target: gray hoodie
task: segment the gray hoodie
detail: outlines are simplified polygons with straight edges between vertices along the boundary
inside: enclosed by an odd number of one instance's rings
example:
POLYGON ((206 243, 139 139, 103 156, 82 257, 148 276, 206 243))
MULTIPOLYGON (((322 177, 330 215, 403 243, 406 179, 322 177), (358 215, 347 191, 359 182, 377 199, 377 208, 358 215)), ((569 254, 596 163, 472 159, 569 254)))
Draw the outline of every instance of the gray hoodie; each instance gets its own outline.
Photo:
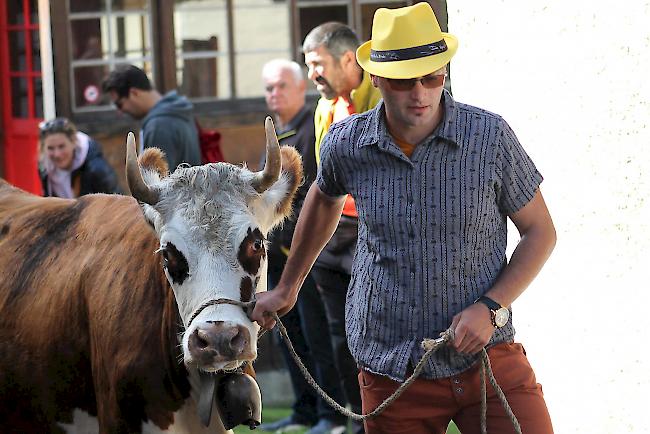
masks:
POLYGON ((165 153, 170 171, 173 172, 180 163, 187 163, 194 165, 201 165, 201 157, 197 131, 192 111, 194 106, 186 97, 178 95, 176 91, 170 91, 152 108, 143 120, 142 129, 143 142, 144 148, 151 147, 158 147, 165 153))

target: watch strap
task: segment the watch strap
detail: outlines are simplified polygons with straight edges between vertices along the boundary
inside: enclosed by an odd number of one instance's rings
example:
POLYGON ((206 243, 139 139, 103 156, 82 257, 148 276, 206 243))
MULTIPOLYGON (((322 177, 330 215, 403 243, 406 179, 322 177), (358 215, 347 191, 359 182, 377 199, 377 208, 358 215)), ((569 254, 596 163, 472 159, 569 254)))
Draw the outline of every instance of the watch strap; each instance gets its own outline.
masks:
POLYGON ((481 296, 474 302, 476 303, 480 302, 486 305, 491 311, 495 312, 503 307, 498 303, 489 297, 485 296, 481 296))

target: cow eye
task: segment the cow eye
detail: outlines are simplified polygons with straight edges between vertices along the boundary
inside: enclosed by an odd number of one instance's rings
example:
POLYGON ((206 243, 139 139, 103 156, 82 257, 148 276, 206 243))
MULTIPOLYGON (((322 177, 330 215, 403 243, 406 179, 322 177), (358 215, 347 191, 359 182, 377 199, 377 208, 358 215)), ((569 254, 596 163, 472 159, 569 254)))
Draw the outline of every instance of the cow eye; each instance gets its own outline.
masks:
POLYGON ((162 249, 163 265, 174 283, 181 284, 189 275, 189 267, 185 256, 176 247, 173 243, 167 243, 162 249))
POLYGON ((256 275, 258 272, 263 259, 266 255, 266 251, 264 242, 265 240, 263 235, 260 230, 256 228, 257 229, 248 229, 248 234, 241 243, 239 248, 238 259, 241 265, 246 272, 251 275, 256 275))
POLYGON ((262 239, 256 239, 253 244, 252 246, 254 251, 259 251, 263 249, 264 248, 264 244, 262 239))

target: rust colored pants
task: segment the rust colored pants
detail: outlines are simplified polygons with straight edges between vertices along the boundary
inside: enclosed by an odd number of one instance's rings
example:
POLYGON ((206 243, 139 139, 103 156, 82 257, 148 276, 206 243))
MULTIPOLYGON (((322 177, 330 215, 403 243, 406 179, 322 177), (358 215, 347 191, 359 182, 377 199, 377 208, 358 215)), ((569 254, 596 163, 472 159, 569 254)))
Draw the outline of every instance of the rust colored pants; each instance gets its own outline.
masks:
MULTIPOLYGON (((448 424, 452 419, 463 434, 480 433, 481 404, 480 371, 481 364, 477 363, 470 369, 456 376, 435 380, 418 379, 394 402, 385 409, 380 415, 365 422, 366 434, 420 434, 445 433, 448 424)), ((537 382, 522 345, 517 343, 497 345, 487 350, 494 375, 521 426, 523 434, 546 434, 553 433, 551 421, 543 396, 542 387, 537 382)), ((400 384, 388 378, 361 369, 359 377, 362 398, 363 414, 369 413, 393 393, 400 384)), ((487 388, 487 432, 501 434, 515 432, 511 422, 486 376, 487 388)))

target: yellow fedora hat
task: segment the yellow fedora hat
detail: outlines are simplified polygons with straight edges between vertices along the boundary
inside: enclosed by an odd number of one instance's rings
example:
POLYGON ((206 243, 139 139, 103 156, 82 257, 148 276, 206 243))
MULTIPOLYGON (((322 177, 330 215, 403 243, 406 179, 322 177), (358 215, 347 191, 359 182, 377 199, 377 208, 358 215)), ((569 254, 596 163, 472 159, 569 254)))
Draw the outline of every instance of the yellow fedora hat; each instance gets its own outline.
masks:
POLYGON ((416 78, 432 73, 448 63, 456 52, 458 45, 457 37, 442 31, 431 7, 428 3, 422 2, 412 6, 394 9, 381 8, 376 11, 373 20, 371 40, 364 43, 356 51, 357 60, 361 67, 371 74, 382 77, 400 79, 416 78))

